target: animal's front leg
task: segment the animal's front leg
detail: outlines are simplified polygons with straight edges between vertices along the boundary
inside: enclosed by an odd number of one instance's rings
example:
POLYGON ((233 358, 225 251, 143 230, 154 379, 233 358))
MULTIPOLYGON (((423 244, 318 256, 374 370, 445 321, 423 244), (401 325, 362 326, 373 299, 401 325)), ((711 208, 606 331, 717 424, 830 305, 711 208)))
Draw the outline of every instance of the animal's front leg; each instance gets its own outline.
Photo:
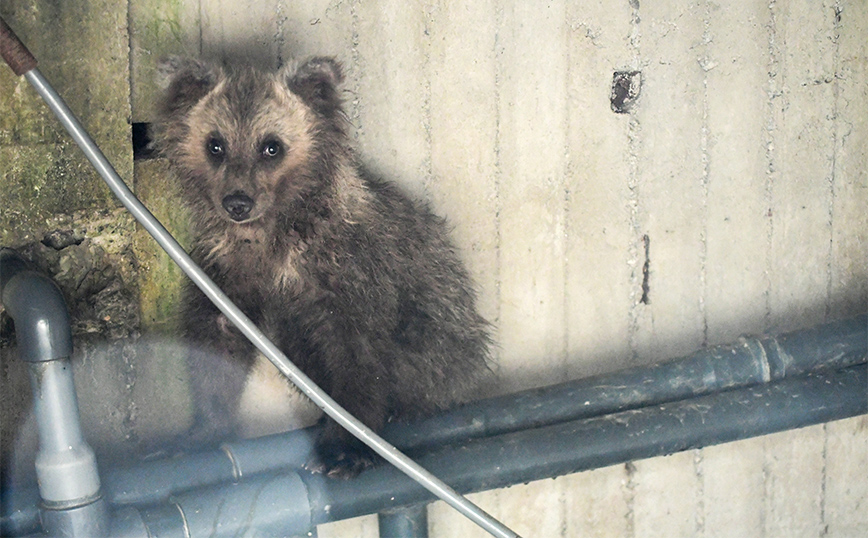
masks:
MULTIPOLYGON (((314 381, 323 386, 334 400, 368 427, 377 432, 381 430, 388 417, 390 384, 383 367, 382 357, 378 357, 370 345, 367 338, 356 334, 352 337, 342 338, 347 332, 337 329, 327 345, 318 346, 322 361, 312 370, 314 381)), ((324 429, 317 442, 315 457, 307 466, 313 471, 326 474, 333 477, 350 478, 374 464, 378 458, 375 453, 335 421, 327 418, 324 429)))

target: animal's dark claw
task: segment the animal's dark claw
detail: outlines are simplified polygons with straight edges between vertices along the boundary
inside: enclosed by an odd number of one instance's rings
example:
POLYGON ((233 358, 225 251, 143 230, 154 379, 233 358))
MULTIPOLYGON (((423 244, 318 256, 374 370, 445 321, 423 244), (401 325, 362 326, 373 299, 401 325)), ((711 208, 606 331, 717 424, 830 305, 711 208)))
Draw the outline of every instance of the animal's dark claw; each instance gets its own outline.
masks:
POLYGON ((323 474, 331 478, 346 479, 354 478, 363 471, 374 466, 377 457, 371 450, 364 446, 349 445, 341 442, 323 444, 317 447, 317 453, 305 466, 311 473, 323 474))

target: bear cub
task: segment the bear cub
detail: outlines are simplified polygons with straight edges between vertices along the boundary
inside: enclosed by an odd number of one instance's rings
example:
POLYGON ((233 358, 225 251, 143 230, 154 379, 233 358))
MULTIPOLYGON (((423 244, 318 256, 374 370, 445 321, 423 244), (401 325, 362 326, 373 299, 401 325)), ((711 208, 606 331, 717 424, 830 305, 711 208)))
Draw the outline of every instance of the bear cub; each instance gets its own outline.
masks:
MULTIPOLYGON (((156 137, 158 149, 172 163, 194 222, 193 258, 225 292, 291 360, 344 407, 376 431, 388 421, 429 414, 466 399, 488 370, 490 340, 486 321, 479 315, 470 278, 447 234, 447 225, 424 205, 408 199, 391 184, 362 171, 351 147, 339 87, 343 77, 339 63, 330 58, 317 58, 270 73, 247 67, 223 68, 194 60, 171 58, 160 66, 167 83, 156 137)), ((183 326, 190 349, 188 364, 198 412, 192 436, 208 441, 237 432, 236 414, 245 380, 258 360, 256 350, 192 283, 186 291, 183 326)), ((316 445, 313 469, 334 476, 352 476, 373 463, 373 453, 329 418, 316 445)))

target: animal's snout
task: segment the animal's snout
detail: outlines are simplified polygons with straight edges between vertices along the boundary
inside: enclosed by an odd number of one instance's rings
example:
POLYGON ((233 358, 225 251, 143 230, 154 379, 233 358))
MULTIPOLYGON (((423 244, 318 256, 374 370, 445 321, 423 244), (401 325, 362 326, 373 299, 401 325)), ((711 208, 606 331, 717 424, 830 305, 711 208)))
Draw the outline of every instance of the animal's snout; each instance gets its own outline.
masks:
POLYGON ((255 204, 254 200, 245 194, 241 193, 236 193, 225 196, 222 201, 222 205, 229 215, 232 220, 240 222, 248 219, 255 204))

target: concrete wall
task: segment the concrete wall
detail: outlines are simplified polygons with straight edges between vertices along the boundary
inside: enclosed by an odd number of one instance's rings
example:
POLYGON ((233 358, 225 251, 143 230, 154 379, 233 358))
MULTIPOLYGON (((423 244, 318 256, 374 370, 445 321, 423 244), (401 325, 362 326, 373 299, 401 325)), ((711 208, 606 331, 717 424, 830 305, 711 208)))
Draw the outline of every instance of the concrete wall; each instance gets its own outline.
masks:
MULTIPOLYGON (((860 1, 633 2, 398 1, 360 2, 256 2, 143 0, 99 6, 80 0, 59 8, 40 1, 33 7, 2 6, 0 12, 37 54, 46 70, 148 204, 181 233, 185 224, 163 162, 131 160, 128 123, 153 120, 155 61, 167 52, 273 66, 311 54, 336 55, 347 68, 346 99, 355 139, 365 164, 424 198, 449 219, 482 294, 483 312, 498 326, 499 393, 667 359, 751 333, 802 328, 868 310, 868 83, 868 7, 860 1), (642 88, 626 113, 614 113, 610 102, 614 74, 636 72, 642 88)), ((868 420, 864 417, 584 473, 473 496, 486 509, 526 536, 725 537, 863 536, 868 530, 868 420)), ((113 206, 24 84, 0 72, 0 176, 11 203, 4 205, 5 242, 26 244, 53 229, 44 220, 60 212, 113 206)), ((188 417, 182 376, 171 353, 134 353, 126 371, 102 373, 122 401, 117 429, 104 428, 103 437, 141 440, 182 427, 188 417), (159 386, 168 377, 179 390, 159 386)), ((172 335, 178 275, 140 232, 128 236, 141 312, 136 330, 148 335, 172 335)), ((483 536, 481 532, 439 503, 431 508, 431 536, 483 536)), ((320 527, 319 536, 377 536, 375 517, 320 527)))

